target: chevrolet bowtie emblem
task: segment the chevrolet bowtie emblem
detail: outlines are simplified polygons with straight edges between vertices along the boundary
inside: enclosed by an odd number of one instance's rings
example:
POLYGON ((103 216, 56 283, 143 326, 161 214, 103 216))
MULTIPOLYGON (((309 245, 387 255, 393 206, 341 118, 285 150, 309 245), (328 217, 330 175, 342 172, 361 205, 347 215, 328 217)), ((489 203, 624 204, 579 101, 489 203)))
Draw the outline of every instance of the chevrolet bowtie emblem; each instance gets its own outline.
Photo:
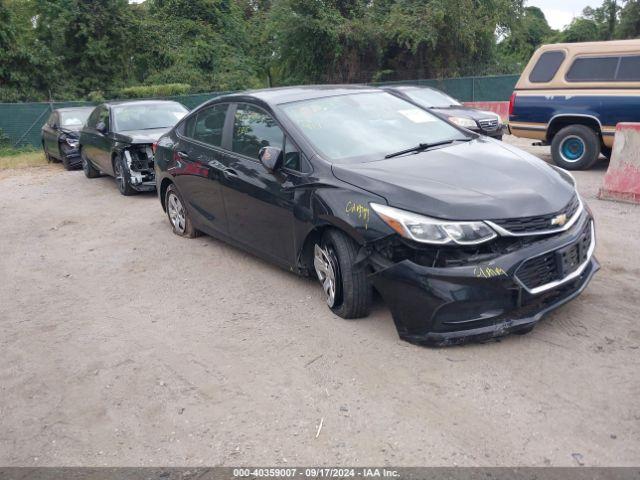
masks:
POLYGON ((567 216, 566 214, 562 214, 555 217, 551 220, 551 225, 556 226, 563 226, 566 224, 567 220, 567 216))

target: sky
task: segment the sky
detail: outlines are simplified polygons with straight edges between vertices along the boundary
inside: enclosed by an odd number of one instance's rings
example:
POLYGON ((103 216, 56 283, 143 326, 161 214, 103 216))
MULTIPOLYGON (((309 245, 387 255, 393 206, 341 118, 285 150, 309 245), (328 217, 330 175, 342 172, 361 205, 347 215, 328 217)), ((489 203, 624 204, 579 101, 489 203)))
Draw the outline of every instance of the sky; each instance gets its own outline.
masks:
POLYGON ((529 6, 537 6, 543 11, 548 22, 553 29, 561 29, 568 25, 574 17, 579 16, 586 6, 599 7, 603 1, 600 0, 529 0, 525 3, 529 6))

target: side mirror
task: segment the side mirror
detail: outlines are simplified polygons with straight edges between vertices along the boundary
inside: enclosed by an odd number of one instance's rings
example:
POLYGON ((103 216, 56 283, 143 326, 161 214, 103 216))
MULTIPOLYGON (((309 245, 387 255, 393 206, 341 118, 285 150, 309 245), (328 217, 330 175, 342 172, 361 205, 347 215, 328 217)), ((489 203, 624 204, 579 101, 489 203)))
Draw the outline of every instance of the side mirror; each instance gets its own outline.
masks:
POLYGON ((107 133, 107 129, 105 123, 103 122, 98 122, 96 126, 96 130, 103 134, 105 134, 107 133))
POLYGON ((269 173, 273 173, 281 167, 283 159, 283 152, 280 148, 267 146, 260 149, 258 156, 260 161, 264 167, 269 173))

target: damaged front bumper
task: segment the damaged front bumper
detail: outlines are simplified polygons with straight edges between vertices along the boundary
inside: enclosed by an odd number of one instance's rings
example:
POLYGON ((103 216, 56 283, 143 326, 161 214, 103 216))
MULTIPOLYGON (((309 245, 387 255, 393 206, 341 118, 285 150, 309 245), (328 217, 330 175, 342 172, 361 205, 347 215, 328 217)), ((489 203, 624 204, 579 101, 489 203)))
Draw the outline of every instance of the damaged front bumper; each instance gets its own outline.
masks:
POLYGON ((583 291, 600 267, 593 254, 595 246, 595 233, 593 220, 586 210, 573 227, 564 233, 535 239, 492 256, 475 256, 482 261, 471 261, 460 266, 424 265, 428 262, 407 258, 394 262, 379 253, 369 257, 374 270, 372 281, 390 309, 400 337, 412 343, 433 346, 446 346, 472 341, 484 341, 513 333, 524 333, 531 330, 544 315, 573 299, 583 291))
POLYGON ((154 161, 154 157, 151 145, 141 145, 125 149, 123 153, 129 173, 129 181, 132 188, 138 191, 155 191, 156 187, 155 178, 154 161))
POLYGON ((64 160, 70 168, 74 168, 82 166, 82 159, 81 159, 78 147, 69 145, 66 141, 60 144, 60 153, 64 156, 64 160))

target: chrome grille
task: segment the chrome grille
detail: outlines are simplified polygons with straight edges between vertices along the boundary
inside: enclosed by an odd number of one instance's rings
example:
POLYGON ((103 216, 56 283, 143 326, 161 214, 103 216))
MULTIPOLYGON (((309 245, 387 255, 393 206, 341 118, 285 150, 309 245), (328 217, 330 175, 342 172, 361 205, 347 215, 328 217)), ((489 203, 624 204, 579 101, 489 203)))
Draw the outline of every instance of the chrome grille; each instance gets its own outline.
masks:
POLYGON ((490 118, 492 119, 482 119, 478 122, 481 128, 486 131, 492 131, 497 129, 499 125, 499 120, 495 118, 490 118))
POLYGON ((576 194, 567 205, 561 210, 552 214, 530 217, 525 217, 510 219, 492 220, 492 222, 514 234, 535 233, 541 231, 551 230, 555 228, 552 222, 553 219, 559 215, 566 215, 567 221, 574 217, 580 206, 579 198, 576 194))

